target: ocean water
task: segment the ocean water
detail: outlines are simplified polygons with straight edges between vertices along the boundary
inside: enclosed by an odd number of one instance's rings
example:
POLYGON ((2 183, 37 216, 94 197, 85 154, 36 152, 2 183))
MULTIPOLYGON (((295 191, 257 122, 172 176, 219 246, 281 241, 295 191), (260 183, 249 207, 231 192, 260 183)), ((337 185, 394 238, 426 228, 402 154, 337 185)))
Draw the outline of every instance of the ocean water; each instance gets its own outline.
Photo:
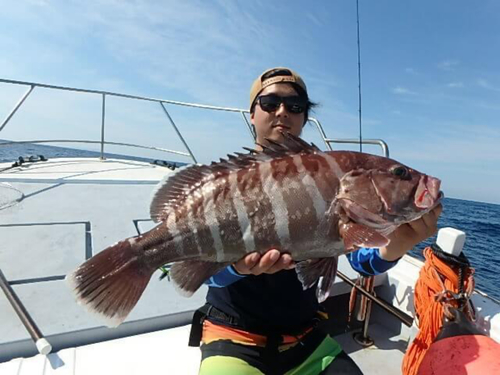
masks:
MULTIPOLYGON (((498 288, 500 279, 500 205, 457 199, 445 198, 443 204, 443 212, 438 223, 439 228, 450 227, 464 231, 466 234, 466 240, 464 248, 464 252, 475 270, 475 278, 477 288, 495 298, 500 300, 500 289, 498 288)), ((423 260, 422 251, 426 246, 430 245, 435 241, 436 235, 428 240, 418 245, 410 254, 423 260)))
MULTIPOLYGON (((31 144, 8 145, 4 146, 1 145, 4 140, 0 140, 0 162, 15 162, 20 157, 26 158, 30 156, 35 156, 42 155, 47 158, 64 157, 99 157, 101 153, 94 151, 90 151, 71 148, 50 146, 45 145, 31 144)), ((154 160, 150 159, 125 155, 106 153, 106 157, 118 157, 123 159, 143 161, 149 162, 154 160)))
MULTIPOLYGON (((464 250, 466 255, 475 269, 475 276, 477 288, 495 298, 500 300, 500 289, 496 287, 500 284, 500 205, 449 198, 445 198, 443 204, 443 211, 439 223, 439 228, 452 227, 464 231, 467 235, 464 250)), ((40 145, 25 144, 12 147, 0 147, 0 162, 14 162, 21 156, 26 158, 31 155, 43 155, 48 158, 78 156, 84 157, 99 156, 97 152, 79 150, 68 148, 40 145)), ((435 236, 418 245, 410 254, 423 260, 422 250, 434 242, 436 238, 435 236)), ((149 159, 130 157, 125 158, 146 161, 153 161, 149 159)), ((118 156, 107 154, 108 157, 118 156)))

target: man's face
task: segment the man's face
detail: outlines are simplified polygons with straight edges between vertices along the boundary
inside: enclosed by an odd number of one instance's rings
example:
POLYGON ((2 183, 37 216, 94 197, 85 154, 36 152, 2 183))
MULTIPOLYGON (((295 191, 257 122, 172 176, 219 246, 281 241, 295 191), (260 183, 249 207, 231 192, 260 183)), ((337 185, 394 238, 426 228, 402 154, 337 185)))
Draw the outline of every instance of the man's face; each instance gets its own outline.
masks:
MULTIPOLYGON (((275 112, 267 112, 263 110, 257 101, 254 111, 251 115, 251 123, 255 126, 256 134, 256 141, 266 146, 267 142, 264 138, 268 138, 278 142, 282 142, 283 138, 279 131, 288 132, 299 137, 301 133, 304 122, 304 113, 292 113, 287 110, 284 104, 281 104, 275 112)), ((291 84, 287 83, 277 83, 267 87, 258 95, 260 96, 272 94, 284 97, 289 96, 297 96, 298 94, 291 84)))

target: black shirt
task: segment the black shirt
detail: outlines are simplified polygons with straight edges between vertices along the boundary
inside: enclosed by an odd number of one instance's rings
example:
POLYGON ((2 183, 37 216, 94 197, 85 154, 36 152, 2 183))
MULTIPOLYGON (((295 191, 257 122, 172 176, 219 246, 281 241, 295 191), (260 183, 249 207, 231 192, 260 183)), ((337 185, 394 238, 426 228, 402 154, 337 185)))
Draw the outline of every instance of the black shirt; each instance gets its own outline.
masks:
POLYGON ((319 304, 316 297, 316 287, 314 286, 304 291, 300 282, 297 277, 295 270, 285 270, 272 274, 262 274, 258 276, 250 275, 223 288, 210 287, 207 297, 207 302, 227 314, 237 318, 240 325, 244 328, 254 332, 269 331, 292 334, 300 331, 310 325, 319 310, 319 304))

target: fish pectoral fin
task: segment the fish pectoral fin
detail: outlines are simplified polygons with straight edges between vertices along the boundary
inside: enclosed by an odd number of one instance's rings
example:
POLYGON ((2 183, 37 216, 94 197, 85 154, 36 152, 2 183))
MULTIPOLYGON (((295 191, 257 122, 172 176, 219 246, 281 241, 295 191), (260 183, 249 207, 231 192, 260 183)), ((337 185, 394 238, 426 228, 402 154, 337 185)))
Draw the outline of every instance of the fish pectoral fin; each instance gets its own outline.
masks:
POLYGON ((296 270, 299 280, 302 284, 304 290, 310 288, 319 280, 317 288, 317 295, 319 302, 322 302, 328 298, 330 293, 331 288, 334 282, 337 270, 337 265, 338 261, 336 256, 327 258, 311 259, 297 263, 296 270))
POLYGON ((340 228, 340 234, 343 239, 346 250, 354 250, 360 247, 372 247, 379 248, 385 246, 389 243, 388 239, 373 229, 359 224, 353 223, 349 223, 347 224, 343 224, 340 228))
POLYGON ((230 263, 222 263, 197 260, 187 260, 174 263, 171 268, 169 274, 174 284, 178 289, 181 294, 189 297, 190 296, 199 289, 202 284, 211 277, 219 272, 226 267, 230 263))

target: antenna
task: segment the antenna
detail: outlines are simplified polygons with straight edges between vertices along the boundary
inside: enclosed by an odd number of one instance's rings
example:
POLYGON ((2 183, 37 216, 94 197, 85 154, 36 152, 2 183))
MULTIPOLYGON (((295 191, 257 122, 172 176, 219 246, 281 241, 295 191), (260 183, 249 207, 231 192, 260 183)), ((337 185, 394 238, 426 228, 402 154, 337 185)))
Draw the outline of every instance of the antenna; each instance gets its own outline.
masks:
POLYGON ((361 97, 361 66, 360 45, 360 41, 359 18, 359 0, 356 0, 357 20, 357 40, 358 62, 358 92, 359 114, 359 140, 360 152, 362 152, 362 120, 361 97))

